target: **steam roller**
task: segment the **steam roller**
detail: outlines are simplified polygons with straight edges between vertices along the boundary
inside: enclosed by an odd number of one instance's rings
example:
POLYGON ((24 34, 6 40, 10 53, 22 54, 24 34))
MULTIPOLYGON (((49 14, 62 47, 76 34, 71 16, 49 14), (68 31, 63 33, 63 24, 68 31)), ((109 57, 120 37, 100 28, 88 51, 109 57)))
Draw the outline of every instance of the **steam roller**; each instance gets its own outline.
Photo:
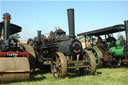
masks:
POLYGON ((16 37, 18 36, 13 35, 21 31, 21 27, 17 25, 13 24, 10 23, 11 15, 9 13, 5 13, 3 16, 3 22, 0 22, 0 83, 6 83, 14 81, 21 81, 28 80, 30 75, 31 70, 30 69, 29 57, 29 53, 25 51, 23 46, 19 44, 19 42, 17 38, 16 37))

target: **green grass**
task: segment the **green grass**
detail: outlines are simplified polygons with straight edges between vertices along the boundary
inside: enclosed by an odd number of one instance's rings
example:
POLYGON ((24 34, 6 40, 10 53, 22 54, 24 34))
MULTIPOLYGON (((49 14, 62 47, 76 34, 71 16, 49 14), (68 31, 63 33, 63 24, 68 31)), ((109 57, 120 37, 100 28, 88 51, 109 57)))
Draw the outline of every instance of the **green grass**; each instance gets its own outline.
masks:
POLYGON ((36 74, 32 75, 29 81, 19 82, 14 82, 7 84, 10 85, 128 85, 128 68, 106 68, 102 69, 98 69, 95 75, 88 75, 80 76, 79 73, 75 74, 69 74, 63 79, 55 79, 53 78, 51 73, 40 74, 36 74))

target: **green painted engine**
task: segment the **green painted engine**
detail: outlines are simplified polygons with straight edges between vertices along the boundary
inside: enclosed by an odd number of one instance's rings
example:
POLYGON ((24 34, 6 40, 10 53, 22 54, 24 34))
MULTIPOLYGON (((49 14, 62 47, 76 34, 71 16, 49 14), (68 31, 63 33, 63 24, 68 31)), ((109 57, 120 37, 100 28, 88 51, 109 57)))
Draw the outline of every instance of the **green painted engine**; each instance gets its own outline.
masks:
POLYGON ((112 47, 111 46, 109 50, 111 51, 109 52, 112 52, 113 57, 123 57, 124 55, 124 47, 125 45, 123 40, 121 39, 116 41, 116 45, 112 47))
POLYGON ((121 42, 123 40, 117 40, 116 42, 116 46, 115 47, 111 47, 110 49, 110 53, 111 51, 113 53, 113 57, 123 57, 124 55, 123 51, 124 53, 124 44, 122 47, 121 42))

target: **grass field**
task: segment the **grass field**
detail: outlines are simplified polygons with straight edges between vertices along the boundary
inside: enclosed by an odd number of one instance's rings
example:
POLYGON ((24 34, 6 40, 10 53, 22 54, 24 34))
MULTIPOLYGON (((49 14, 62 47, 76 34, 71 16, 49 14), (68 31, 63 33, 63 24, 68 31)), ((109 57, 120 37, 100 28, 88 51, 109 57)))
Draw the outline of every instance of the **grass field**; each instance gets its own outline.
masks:
POLYGON ((77 74, 74 73, 70 74, 72 73, 67 74, 67 76, 63 79, 55 79, 53 78, 51 73, 39 74, 36 73, 32 75, 29 81, 21 82, 14 82, 7 84, 10 85, 128 85, 128 68, 106 68, 102 69, 98 69, 95 75, 88 75, 80 76, 78 70, 77 72, 76 70, 77 74))

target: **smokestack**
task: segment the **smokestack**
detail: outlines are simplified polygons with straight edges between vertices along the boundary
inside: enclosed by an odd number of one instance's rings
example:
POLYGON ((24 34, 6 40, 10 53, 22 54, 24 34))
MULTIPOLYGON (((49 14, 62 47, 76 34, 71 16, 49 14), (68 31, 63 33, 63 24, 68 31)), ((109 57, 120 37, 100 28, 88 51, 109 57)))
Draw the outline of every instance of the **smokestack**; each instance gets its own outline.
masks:
POLYGON ((126 44, 128 45, 128 20, 126 21, 124 21, 125 27, 126 40, 126 44))
POLYGON ((9 13, 5 13, 3 14, 4 24, 4 41, 6 45, 7 49, 9 46, 9 28, 10 24, 11 16, 9 13))
POLYGON ((75 23, 74 18, 74 9, 70 8, 72 9, 67 9, 68 16, 68 20, 69 30, 69 37, 71 38, 75 38, 75 28, 74 21, 75 23))
POLYGON ((41 39, 41 30, 40 30, 38 31, 37 32, 38 38, 41 39))

